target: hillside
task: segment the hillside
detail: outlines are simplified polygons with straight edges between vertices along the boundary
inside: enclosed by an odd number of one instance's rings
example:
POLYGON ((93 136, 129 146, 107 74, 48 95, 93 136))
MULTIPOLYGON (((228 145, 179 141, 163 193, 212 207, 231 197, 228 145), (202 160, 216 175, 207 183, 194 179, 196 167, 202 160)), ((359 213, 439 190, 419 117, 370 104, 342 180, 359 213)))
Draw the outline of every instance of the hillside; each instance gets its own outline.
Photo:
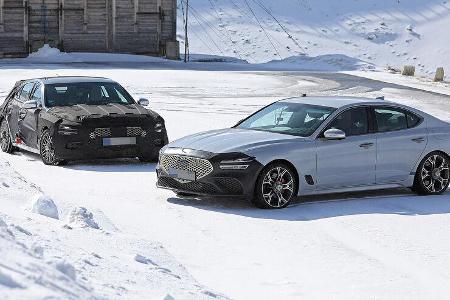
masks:
MULTIPOLYGON (((446 1, 404 0, 344 0, 338 1, 312 0, 197 0, 190 2, 190 52, 196 54, 208 54, 234 57, 246 60, 251 63, 284 62, 298 65, 299 69, 318 70, 327 69, 340 70, 351 70, 376 67, 384 68, 388 66, 399 68, 405 64, 416 65, 418 74, 430 77, 440 65, 450 70, 450 49, 446 42, 449 36, 447 29, 450 25, 450 3, 446 1)), ((184 48, 182 6, 184 1, 180 0, 179 7, 178 37, 184 48)))

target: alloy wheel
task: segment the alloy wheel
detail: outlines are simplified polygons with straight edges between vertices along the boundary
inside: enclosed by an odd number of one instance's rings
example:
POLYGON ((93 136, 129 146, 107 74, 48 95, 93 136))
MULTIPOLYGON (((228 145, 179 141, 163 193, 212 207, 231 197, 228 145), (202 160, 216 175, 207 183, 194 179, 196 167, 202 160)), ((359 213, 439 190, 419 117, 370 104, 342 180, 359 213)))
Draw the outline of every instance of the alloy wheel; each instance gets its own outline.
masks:
POLYGON ((42 160, 47 164, 55 164, 56 161, 52 138, 51 138, 50 134, 46 133, 42 136, 41 140, 40 149, 42 160))
POLYGON ((275 208, 281 208, 287 205, 290 201, 294 193, 294 178, 289 170, 285 168, 279 166, 269 170, 267 173, 266 173, 262 182, 262 195, 265 201, 270 207, 275 208))
POLYGON ((443 156, 439 154, 434 154, 427 158, 423 165, 421 172, 421 178, 423 185, 428 192, 433 194, 442 192, 448 187, 449 181, 449 163, 447 159, 443 156))
POLYGON ((10 138, 8 126, 5 120, 3 121, 2 121, 0 129, 0 145, 3 152, 7 152, 10 153, 12 149, 11 138, 10 138))

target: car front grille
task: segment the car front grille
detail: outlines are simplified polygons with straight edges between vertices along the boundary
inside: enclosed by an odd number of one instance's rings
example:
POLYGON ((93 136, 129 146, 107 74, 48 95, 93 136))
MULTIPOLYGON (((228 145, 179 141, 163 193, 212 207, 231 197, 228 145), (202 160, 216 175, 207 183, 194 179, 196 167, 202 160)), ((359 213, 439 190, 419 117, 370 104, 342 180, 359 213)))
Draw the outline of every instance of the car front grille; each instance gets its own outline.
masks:
POLYGON ((205 194, 212 195, 220 193, 215 186, 211 184, 207 183, 199 182, 188 182, 184 183, 180 182, 175 179, 168 177, 160 177, 158 180, 158 184, 159 186, 171 189, 195 193, 205 194))
POLYGON ((214 182, 225 194, 234 195, 239 195, 243 194, 243 189, 241 184, 237 179, 233 178, 216 178, 214 182))
MULTIPOLYGON (((93 133, 95 137, 111 137, 111 128, 95 128, 94 132, 93 133)), ((92 138, 92 135, 91 136, 92 138)))
POLYGON ((141 127, 127 127, 127 136, 132 136, 130 137, 136 136, 140 136, 145 137, 147 134, 146 130, 145 132, 141 127))
POLYGON ((95 128, 94 131, 89 134, 90 139, 112 137, 113 135, 118 137, 125 136, 125 135, 129 137, 139 137, 137 136, 146 137, 147 135, 147 131, 146 131, 140 127, 120 127, 116 128, 95 128))
POLYGON ((170 168, 192 172, 196 173, 196 178, 200 179, 208 175, 213 172, 213 166, 208 160, 204 159, 186 156, 178 155, 163 154, 160 158, 160 164, 163 170, 168 173, 170 168))

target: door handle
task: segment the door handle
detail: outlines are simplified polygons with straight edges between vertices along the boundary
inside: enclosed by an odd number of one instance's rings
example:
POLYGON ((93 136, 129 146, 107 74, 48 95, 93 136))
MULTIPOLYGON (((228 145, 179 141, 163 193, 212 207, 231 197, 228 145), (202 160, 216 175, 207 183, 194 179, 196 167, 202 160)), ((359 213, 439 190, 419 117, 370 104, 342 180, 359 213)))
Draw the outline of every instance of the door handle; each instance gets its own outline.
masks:
POLYGON ((19 120, 23 120, 26 116, 27 114, 27 110, 25 109, 20 109, 19 112, 19 120))
POLYGON ((365 149, 371 148, 370 147, 374 146, 374 143, 364 143, 358 146, 365 149))
POLYGON ((421 143, 425 142, 425 137, 420 137, 418 138, 413 138, 412 141, 417 143, 421 143))

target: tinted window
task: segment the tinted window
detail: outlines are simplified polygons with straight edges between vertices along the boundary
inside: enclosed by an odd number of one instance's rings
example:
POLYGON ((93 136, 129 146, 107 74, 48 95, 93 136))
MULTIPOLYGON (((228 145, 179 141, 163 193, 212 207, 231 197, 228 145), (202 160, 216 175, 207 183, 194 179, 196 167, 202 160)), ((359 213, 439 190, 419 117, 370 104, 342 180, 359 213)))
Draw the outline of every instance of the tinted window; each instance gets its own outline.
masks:
POLYGON ((418 126, 420 124, 421 120, 421 118, 414 114, 408 112, 406 115, 408 128, 412 128, 418 126))
POLYGON ((368 127, 368 116, 366 108, 361 107, 359 108, 350 109, 342 113, 335 118, 327 128, 328 129, 334 128, 335 129, 339 129, 345 132, 347 136, 353 136, 366 134, 369 132, 368 127))
POLYGON ((405 111, 400 109, 392 108, 374 108, 378 129, 379 132, 384 132, 395 131, 409 128, 408 127, 407 120, 405 111))
POLYGON ((263 109, 250 117, 237 126, 237 128, 265 131, 302 136, 310 136, 336 108, 333 108, 322 106, 297 103, 277 102, 263 109))
POLYGON ((70 106, 79 104, 94 105, 103 105, 115 103, 120 104, 133 104, 135 103, 132 97, 127 93, 123 87, 115 83, 95 82, 90 82, 86 83, 80 82, 82 83, 58 84, 52 84, 46 85, 45 92, 45 102, 48 107, 61 106, 70 106))
POLYGON ((28 101, 30 96, 30 94, 33 88, 34 84, 35 83, 29 83, 25 84, 20 93, 20 96, 19 100, 22 101, 28 101))

